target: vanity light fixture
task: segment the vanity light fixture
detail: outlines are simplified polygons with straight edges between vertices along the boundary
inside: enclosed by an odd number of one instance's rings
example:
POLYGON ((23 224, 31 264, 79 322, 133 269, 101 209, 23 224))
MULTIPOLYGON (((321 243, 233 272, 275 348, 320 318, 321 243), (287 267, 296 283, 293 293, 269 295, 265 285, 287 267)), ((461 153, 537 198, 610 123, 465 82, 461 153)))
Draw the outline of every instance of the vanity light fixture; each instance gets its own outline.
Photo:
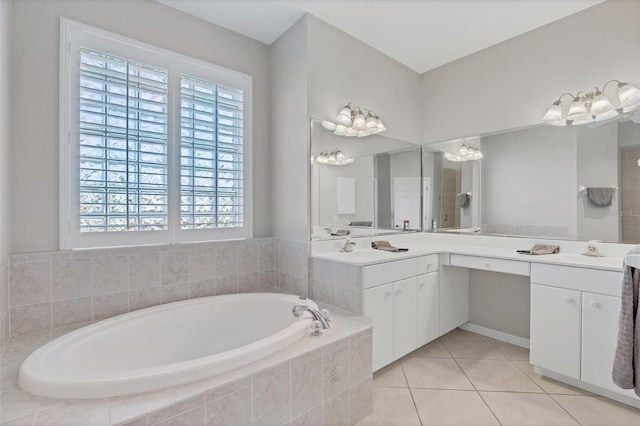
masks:
POLYGON ((446 152, 444 156, 446 160, 454 162, 459 162, 479 160, 483 158, 483 155, 478 147, 475 145, 465 142, 459 149, 457 154, 446 152))
POLYGON ((350 102, 343 108, 342 108, 336 118, 336 123, 329 121, 323 121, 322 124, 328 131, 333 131, 335 135, 350 137, 363 137, 382 132, 386 130, 386 128, 380 119, 373 110, 361 109, 350 102))
POLYGON ((551 106, 543 117, 542 120, 549 124, 559 126, 566 126, 567 124, 576 125, 605 122, 620 117, 628 119, 632 112, 640 111, 640 89, 637 88, 625 82, 621 82, 617 80, 611 80, 604 84, 601 91, 597 86, 594 91, 585 93, 579 92, 575 95, 568 93, 562 94, 551 106), (617 109, 608 97, 603 94, 610 83, 617 83, 617 109), (567 95, 571 97, 572 101, 566 114, 564 114, 562 98, 567 95))
POLYGON ((311 160, 312 164, 314 163, 340 166, 343 165, 347 165, 353 163, 354 159, 346 157, 339 149, 336 148, 332 150, 325 150, 316 156, 314 157, 312 154, 311 160))

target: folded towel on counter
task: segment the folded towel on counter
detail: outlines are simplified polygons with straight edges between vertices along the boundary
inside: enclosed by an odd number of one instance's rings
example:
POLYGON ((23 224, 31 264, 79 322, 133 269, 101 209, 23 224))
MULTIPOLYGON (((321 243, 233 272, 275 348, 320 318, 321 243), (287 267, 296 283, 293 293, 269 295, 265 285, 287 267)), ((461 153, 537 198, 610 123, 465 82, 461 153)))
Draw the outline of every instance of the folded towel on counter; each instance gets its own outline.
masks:
POLYGON ((467 193, 461 193, 457 195, 457 200, 460 208, 465 208, 469 207, 471 196, 467 193))
POLYGON ((371 242, 371 247, 374 249, 392 252, 405 252, 409 250, 406 248, 399 248, 392 246, 389 242, 384 240, 379 240, 381 241, 375 241, 371 242))
POLYGON ((554 254, 559 253, 560 247, 556 245, 539 244, 535 244, 532 249, 528 250, 517 250, 518 253, 522 254, 539 255, 554 254))
MULTIPOLYGON (((623 389, 633 389, 636 395, 640 396, 640 313, 639 304, 640 282, 640 269, 623 264, 624 273, 623 278, 621 300, 621 307, 619 321, 618 338, 612 373, 613 383, 623 389)), ((640 254, 640 245, 629 251, 629 254, 640 254)))
POLYGON ((608 188, 587 188, 587 195, 589 200, 594 207, 607 207, 611 206, 614 194, 616 189, 610 187, 608 188))
POLYGON ((350 234, 350 230, 348 229, 339 229, 331 233, 331 236, 345 236, 350 234))

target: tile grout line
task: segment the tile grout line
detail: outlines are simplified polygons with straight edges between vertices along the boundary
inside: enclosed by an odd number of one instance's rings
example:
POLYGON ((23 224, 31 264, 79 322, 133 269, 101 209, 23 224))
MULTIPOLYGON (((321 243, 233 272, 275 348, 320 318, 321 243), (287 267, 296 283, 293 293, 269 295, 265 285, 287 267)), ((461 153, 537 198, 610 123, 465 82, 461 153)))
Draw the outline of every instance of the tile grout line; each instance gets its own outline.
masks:
POLYGON ((576 418, 566 409, 557 401, 553 397, 553 396, 545 392, 545 394, 548 397, 558 406, 565 412, 574 420, 576 421, 576 424, 581 425, 583 424, 576 418))
MULTIPOLYGON (((458 361, 449 350, 444 341, 443 340, 443 344, 447 350, 451 354, 452 358, 458 367, 462 372, 469 382, 470 382, 478 396, 480 397, 482 401, 492 414, 499 425, 502 425, 502 423, 482 395, 473 382, 468 376, 467 374, 461 366, 458 361)), ((496 347, 490 341, 489 343, 496 347)))
POLYGON ((401 363, 400 366, 404 378, 411 397, 414 408, 415 411, 421 426, 423 425, 423 422, 420 416, 419 410, 417 409, 417 405, 415 399, 413 395, 412 389, 409 384, 404 370, 403 363, 401 363))

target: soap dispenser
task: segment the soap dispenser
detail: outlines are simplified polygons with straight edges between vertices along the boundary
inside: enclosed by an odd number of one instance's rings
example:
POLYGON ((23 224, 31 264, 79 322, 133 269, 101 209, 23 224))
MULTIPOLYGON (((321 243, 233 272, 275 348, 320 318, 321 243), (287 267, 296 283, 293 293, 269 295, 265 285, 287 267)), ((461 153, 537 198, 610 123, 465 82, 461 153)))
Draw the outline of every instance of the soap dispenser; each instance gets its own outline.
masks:
POLYGON ((605 257, 599 251, 599 250, 596 244, 602 242, 599 240, 590 240, 589 242, 588 240, 587 252, 582 255, 593 257, 605 257))

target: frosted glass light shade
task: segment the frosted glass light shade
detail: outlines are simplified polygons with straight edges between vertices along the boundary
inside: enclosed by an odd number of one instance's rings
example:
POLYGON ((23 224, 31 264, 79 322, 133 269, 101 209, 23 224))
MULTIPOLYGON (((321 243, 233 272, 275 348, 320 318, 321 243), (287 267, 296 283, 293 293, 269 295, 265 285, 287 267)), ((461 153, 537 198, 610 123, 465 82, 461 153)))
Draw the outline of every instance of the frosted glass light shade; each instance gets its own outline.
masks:
POLYGON ((595 121, 601 121, 607 119, 612 118, 618 115, 618 114, 613 105, 606 96, 605 97, 601 91, 596 91, 593 98, 591 106, 590 113, 594 117, 595 121))
POLYGON ((587 114, 572 121, 571 125, 581 125, 590 123, 594 121, 593 117, 591 115, 587 114))
POLYGON ((367 129, 371 129, 377 127, 375 116, 370 111, 367 115, 365 122, 365 125, 367 129))
POLYGON ((378 128, 378 132, 382 132, 387 130, 383 123, 382 122, 378 117, 376 120, 376 123, 378 128))
POLYGON ((562 106, 560 102, 561 101, 555 101, 543 117, 542 120, 547 122, 551 122, 559 120, 562 118, 562 112, 563 114, 562 106))
POLYGON ((335 123, 328 121, 322 121, 322 126, 326 129, 330 131, 332 131, 336 130, 337 126, 336 123, 335 123))
POLYGON ((338 124, 335 129, 334 134, 339 136, 343 136, 346 134, 347 128, 345 125, 338 124))
POLYGON ((346 126, 350 126, 353 124, 352 115, 352 111, 349 105, 347 105, 340 111, 336 119, 338 123, 346 126))
POLYGON ((362 130, 366 129, 366 124, 364 116, 362 112, 358 109, 353 120, 353 128, 358 130, 362 130))
POLYGON ((551 125, 560 127, 568 125, 567 124, 567 120, 563 119, 559 119, 561 120, 550 121, 547 123, 551 125))
POLYGON ((619 83, 617 89, 620 105, 624 112, 629 112, 634 110, 640 108, 640 90, 637 88, 626 83, 619 83))
POLYGON ((569 120, 578 120, 585 119, 589 114, 583 101, 579 97, 575 97, 569 108, 568 114, 566 118, 569 120))

